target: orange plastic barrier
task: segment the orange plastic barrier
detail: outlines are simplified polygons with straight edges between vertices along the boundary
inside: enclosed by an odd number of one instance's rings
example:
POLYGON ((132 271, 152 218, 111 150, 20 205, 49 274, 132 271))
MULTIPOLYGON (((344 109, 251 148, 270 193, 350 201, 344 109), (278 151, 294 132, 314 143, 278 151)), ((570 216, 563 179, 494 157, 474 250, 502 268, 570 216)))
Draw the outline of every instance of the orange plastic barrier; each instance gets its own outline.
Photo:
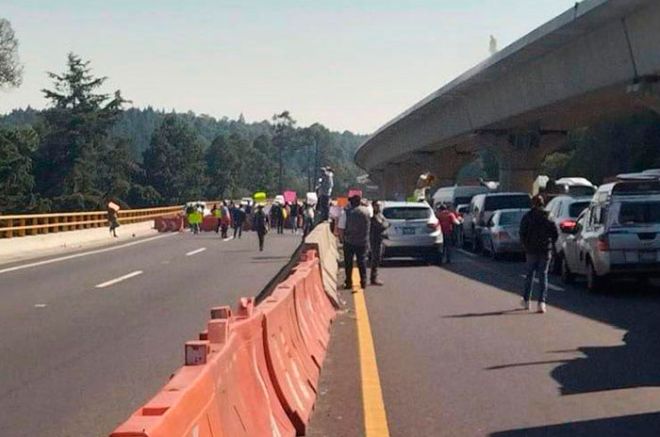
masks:
POLYGON ((231 317, 231 310, 214 308, 214 315, 227 318, 211 319, 204 334, 209 340, 186 342, 186 366, 180 369, 161 391, 114 431, 110 437, 169 437, 188 436, 207 437, 260 436, 295 436, 295 430, 280 402, 270 377, 265 355, 263 331, 264 313, 254 311, 252 299, 242 299, 236 316, 231 317))
POLYGON ((268 366, 272 380, 279 398, 284 408, 295 427, 298 435, 304 435, 314 406, 317 390, 320 367, 315 363, 302 338, 297 323, 297 317, 292 286, 283 282, 259 307, 259 311, 265 315, 263 328, 266 336, 265 348, 268 366))
MULTIPOLYGON (((305 434, 315 404, 321 367, 326 354, 330 334, 329 329, 336 313, 323 287, 319 259, 315 250, 308 250, 288 278, 276 287, 272 294, 256 308, 253 298, 241 298, 234 313, 228 305, 211 308, 211 318, 197 340, 187 342, 185 346, 185 364, 157 394, 112 433, 110 437, 214 437, 273 436, 284 437, 305 434)), ((176 225, 182 225, 182 218, 163 218, 164 223, 170 221, 176 225)))
POLYGON ((154 228, 158 230, 158 232, 171 232, 182 231, 184 223, 182 216, 176 215, 178 216, 169 216, 157 217, 154 221, 154 228))

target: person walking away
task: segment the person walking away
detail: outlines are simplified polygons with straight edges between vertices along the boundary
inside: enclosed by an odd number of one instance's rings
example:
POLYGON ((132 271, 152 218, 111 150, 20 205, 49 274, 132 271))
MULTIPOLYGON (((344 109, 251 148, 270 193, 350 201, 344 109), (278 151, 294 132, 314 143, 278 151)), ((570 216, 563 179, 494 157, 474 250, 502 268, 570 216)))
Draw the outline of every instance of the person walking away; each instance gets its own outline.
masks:
POLYGON ((242 229, 246 218, 246 214, 243 208, 243 205, 241 205, 236 208, 235 213, 232 224, 234 232, 233 233, 233 238, 236 239, 237 237, 240 239, 242 235, 242 229))
POLYGON ((116 232, 116 228, 120 226, 118 220, 118 214, 119 206, 112 201, 108 203, 107 210, 107 214, 109 225, 109 232, 113 237, 118 238, 116 232))
POLYGON ((558 233, 554 224, 549 218, 547 213, 544 209, 544 199, 540 196, 535 196, 532 200, 533 208, 523 216, 520 227, 520 239, 526 252, 526 274, 524 286, 524 295, 521 302, 524 309, 529 310, 535 274, 539 282, 540 290, 538 302, 538 313, 545 313, 548 290, 548 272, 551 256, 551 251, 558 237, 558 233))
POLYGON ((225 239, 228 238, 228 229, 231 223, 231 214, 226 201, 223 201, 221 208, 221 217, 220 221, 221 233, 221 238, 225 239))
POLYGON ((456 214, 443 203, 439 208, 438 219, 443 236, 443 248, 441 260, 447 263, 451 263, 451 253, 455 244, 454 235, 454 227, 460 225, 460 220, 456 214))
POLYGON ((265 237, 268 231, 269 225, 269 221, 267 216, 263 209, 263 205, 259 204, 256 208, 256 212, 254 213, 252 226, 253 230, 257 232, 259 244, 259 251, 263 251, 265 241, 265 237))
POLYGON ((319 221, 326 221, 329 217, 329 212, 330 200, 334 184, 334 173, 331 167, 327 166, 328 167, 321 167, 321 178, 318 190, 319 196, 317 207, 319 214, 319 221))
POLYGON ((315 210, 312 205, 305 202, 303 209, 303 238, 305 238, 311 231, 313 227, 315 218, 315 210))
POLYGON ((383 234, 389 226, 389 224, 381 211, 381 204, 377 201, 372 202, 373 214, 371 218, 369 237, 369 244, 371 256, 370 259, 370 285, 381 286, 384 284, 378 278, 378 271, 381 261, 383 234))
POLYGON ((197 234, 198 232, 196 224, 197 216, 196 217, 197 212, 196 208, 191 205, 186 208, 186 218, 189 226, 192 233, 197 234))
POLYGON ((271 218, 272 222, 276 228, 278 234, 283 233, 283 210, 282 206, 278 203, 274 203, 271 208, 270 215, 271 213, 271 218))
POLYGON ((217 204, 214 204, 212 210, 211 208, 211 212, 212 216, 216 218, 216 226, 215 233, 218 234, 220 229, 220 221, 222 212, 221 211, 217 204))
POLYGON ((370 228, 370 216, 368 208, 361 204, 361 195, 353 195, 349 200, 349 205, 344 211, 339 220, 338 227, 340 240, 343 244, 344 262, 346 278, 345 289, 352 289, 353 285, 352 281, 353 259, 356 258, 360 277, 360 284, 362 289, 366 288, 367 284, 366 279, 367 274, 366 269, 366 260, 365 258, 369 242, 370 228))
POLYGON ((298 228, 297 224, 298 218, 298 203, 295 201, 290 203, 290 220, 292 233, 295 234, 297 233, 297 228, 298 228))

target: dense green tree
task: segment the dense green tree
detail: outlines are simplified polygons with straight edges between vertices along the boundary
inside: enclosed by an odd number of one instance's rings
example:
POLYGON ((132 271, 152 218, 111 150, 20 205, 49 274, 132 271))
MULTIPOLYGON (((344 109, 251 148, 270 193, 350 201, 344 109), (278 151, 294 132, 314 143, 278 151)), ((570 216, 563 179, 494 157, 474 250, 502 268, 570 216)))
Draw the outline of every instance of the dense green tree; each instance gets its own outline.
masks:
POLYGON ((34 153, 38 144, 38 137, 34 129, 28 128, 0 128, 0 213, 29 211, 37 207, 37 200, 34 190, 35 183, 32 170, 34 153))
POLYGON ((240 151, 234 147, 235 141, 231 143, 225 135, 218 135, 213 141, 205 153, 206 169, 208 184, 206 193, 208 198, 217 199, 221 199, 235 190, 238 182, 238 168, 240 161, 240 151))
POLYGON ((39 192, 46 197, 53 199, 55 208, 60 209, 74 210, 96 208, 102 205, 104 188, 99 185, 98 171, 99 157, 108 138, 108 132, 121 114, 121 108, 125 101, 118 90, 111 96, 96 91, 105 83, 106 77, 93 77, 88 62, 73 54, 69 54, 67 60, 67 69, 63 74, 47 73, 54 82, 54 90, 43 89, 44 96, 51 102, 51 107, 42 113, 47 131, 39 148, 37 173, 39 192))
POLYGON ((153 187, 160 195, 164 202, 174 204, 202 198, 207 184, 206 179, 201 141, 190 125, 182 119, 173 114, 165 117, 161 125, 154 133, 149 147, 144 152, 144 166, 147 184, 153 187))

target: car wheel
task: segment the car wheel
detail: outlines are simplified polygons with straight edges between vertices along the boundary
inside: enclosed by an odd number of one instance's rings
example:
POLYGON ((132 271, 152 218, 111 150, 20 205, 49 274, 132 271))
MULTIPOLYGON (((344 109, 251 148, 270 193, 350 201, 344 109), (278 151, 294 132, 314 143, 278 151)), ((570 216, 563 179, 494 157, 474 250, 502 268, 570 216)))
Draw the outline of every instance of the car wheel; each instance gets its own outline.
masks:
POLYGON ((605 278, 598 276, 596 272, 592 262, 588 260, 587 265, 587 287, 588 291, 593 292, 597 292, 601 291, 604 287, 605 283, 605 278))
POLYGON ((572 283, 574 280, 574 276, 569 267, 567 261, 565 257, 563 257, 561 261, 561 278, 563 283, 568 284, 572 283))

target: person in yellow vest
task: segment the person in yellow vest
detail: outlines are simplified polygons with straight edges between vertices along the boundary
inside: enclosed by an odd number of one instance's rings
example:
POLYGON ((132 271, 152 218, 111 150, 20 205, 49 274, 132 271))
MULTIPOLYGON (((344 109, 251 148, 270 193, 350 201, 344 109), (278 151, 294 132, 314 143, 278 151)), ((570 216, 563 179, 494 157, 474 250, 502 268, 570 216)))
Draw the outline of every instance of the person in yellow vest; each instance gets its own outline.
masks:
POLYGON ((220 223, 222 215, 222 209, 217 206, 219 205, 215 204, 214 203, 213 209, 212 207, 211 213, 217 220, 216 227, 216 231, 215 229, 216 234, 219 233, 220 227, 220 223))

